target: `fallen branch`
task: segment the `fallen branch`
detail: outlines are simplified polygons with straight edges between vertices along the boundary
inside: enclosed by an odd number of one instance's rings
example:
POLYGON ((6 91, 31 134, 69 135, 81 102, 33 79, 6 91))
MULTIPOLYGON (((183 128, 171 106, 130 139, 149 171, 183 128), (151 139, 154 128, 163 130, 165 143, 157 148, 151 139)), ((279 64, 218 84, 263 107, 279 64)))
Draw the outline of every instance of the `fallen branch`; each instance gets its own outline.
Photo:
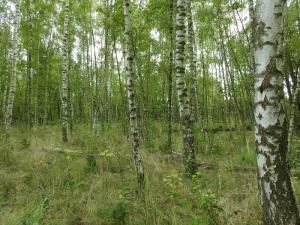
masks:
POLYGON ((57 148, 50 148, 42 147, 42 151, 53 152, 59 153, 70 154, 84 154, 84 152, 77 150, 75 150, 63 148, 55 147, 57 148))

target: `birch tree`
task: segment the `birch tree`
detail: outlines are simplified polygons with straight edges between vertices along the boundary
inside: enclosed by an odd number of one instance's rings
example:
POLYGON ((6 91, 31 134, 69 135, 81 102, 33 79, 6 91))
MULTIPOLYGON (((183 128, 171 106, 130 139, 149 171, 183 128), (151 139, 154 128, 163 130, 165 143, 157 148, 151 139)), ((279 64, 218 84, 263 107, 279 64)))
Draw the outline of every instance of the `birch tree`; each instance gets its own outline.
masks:
MULTIPOLYGON (((289 124, 288 141, 288 152, 290 153, 292 150, 292 143, 294 130, 296 114, 297 110, 297 99, 300 92, 300 77, 298 77, 296 87, 293 94, 292 105, 291 113, 290 118, 289 124)), ((297 156, 300 156, 300 149, 298 149, 297 156)), ((297 160, 299 160, 298 158, 297 160)))
POLYGON ((62 81, 61 98, 62 112, 61 116, 62 122, 62 137, 64 142, 68 142, 69 138, 70 127, 69 122, 69 112, 68 105, 69 101, 68 99, 69 95, 68 93, 69 89, 68 84, 69 84, 68 79, 69 66, 68 62, 69 58, 68 53, 68 41, 69 31, 68 27, 69 21, 69 0, 65 0, 64 11, 64 26, 63 47, 63 62, 62 81))
POLYGON ((174 0, 169 0, 169 49, 169 59, 168 78, 168 132, 167 149, 170 150, 172 149, 172 102, 173 82, 173 78, 174 58, 173 50, 174 38, 174 0))
MULTIPOLYGON (((1 59, 4 63, 4 66, 2 72, 2 84, 1 88, 3 95, 1 100, 2 100, 1 122, 4 124, 5 118, 5 113, 7 101, 8 87, 9 74, 8 73, 8 65, 7 63, 9 55, 9 45, 8 47, 10 32, 8 21, 8 17, 7 13, 3 13, 3 17, 0 20, 1 27, 0 30, 1 37, 0 35, 1 40, 5 37, 5 41, 0 41, 3 43, 0 46, 1 58, 1 59), (2 45, 3 49, 1 49, 2 45)), ((7 5, 7 4, 6 0, 4 0, 0 5, 0 7, 4 10, 2 11, 7 10, 5 6, 7 5)))
POLYGON ((27 83, 26 96, 25 94, 26 100, 26 120, 28 125, 31 126, 32 124, 32 111, 31 106, 32 86, 32 38, 33 40, 32 34, 33 30, 32 19, 32 4, 31 0, 28 0, 27 3, 27 14, 28 20, 27 18, 28 28, 27 34, 28 38, 27 57, 27 83))
POLYGON ((134 58, 133 51, 132 32, 131 24, 130 9, 130 0, 124 0, 124 6, 125 28, 126 52, 126 62, 125 68, 127 75, 127 91, 129 111, 130 123, 130 129, 131 139, 133 147, 133 156, 135 167, 137 178, 138 186, 140 190, 143 188, 144 182, 144 172, 142 160, 140 154, 140 139, 138 127, 137 108, 135 96, 134 80, 136 76, 134 68, 134 58))
POLYGON ((186 175, 190 176, 196 171, 195 160, 194 132, 191 117, 187 92, 187 88, 186 83, 184 78, 185 74, 185 34, 186 30, 185 23, 186 14, 185 9, 185 0, 177 0, 176 28, 176 54, 175 58, 176 78, 177 91, 178 95, 179 103, 179 107, 181 122, 183 142, 183 161, 186 175))
POLYGON ((255 88, 255 135, 257 155, 258 177, 258 185, 260 193, 260 201, 263 213, 263 220, 265 225, 294 225, 299 224, 299 218, 298 211, 291 183, 289 167, 287 161, 287 123, 283 107, 284 92, 283 91, 283 51, 282 47, 283 35, 283 13, 284 1, 280 0, 258 0, 255 15, 256 22, 255 33, 256 38, 255 49, 255 63, 256 67, 255 88))
POLYGON ((197 110, 196 101, 196 69, 195 52, 195 48, 194 50, 195 44, 195 40, 194 27, 192 13, 191 0, 186 0, 186 5, 187 25, 188 26, 187 33, 187 38, 188 42, 187 47, 187 55, 189 66, 189 70, 191 79, 190 90, 190 105, 191 117, 192 121, 194 121, 196 116, 196 108, 197 110))
POLYGON ((16 90, 17 74, 17 52, 19 28, 19 7, 20 5, 19 0, 14 0, 15 6, 15 12, 13 26, 12 50, 12 73, 9 81, 7 101, 5 109, 4 122, 5 130, 7 131, 11 128, 12 122, 13 109, 14 105, 15 95, 16 90))

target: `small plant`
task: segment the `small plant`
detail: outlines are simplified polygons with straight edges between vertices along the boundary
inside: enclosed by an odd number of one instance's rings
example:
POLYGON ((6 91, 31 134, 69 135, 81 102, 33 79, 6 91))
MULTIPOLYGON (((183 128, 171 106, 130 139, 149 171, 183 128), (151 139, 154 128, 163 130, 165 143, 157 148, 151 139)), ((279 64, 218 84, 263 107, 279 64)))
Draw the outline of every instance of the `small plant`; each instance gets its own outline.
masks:
POLYGON ((129 211, 128 210, 128 197, 125 193, 125 195, 120 195, 120 199, 114 204, 109 214, 109 217, 112 221, 113 219, 113 224, 118 225, 125 225, 126 223, 126 219, 128 215, 129 211))
POLYGON ((212 223, 211 224, 211 219, 207 216, 196 216, 192 217, 192 220, 190 224, 188 225, 211 225, 212 223))
POLYGON ((192 175, 192 181, 195 182, 199 181, 202 176, 202 173, 199 171, 197 171, 196 174, 192 175))
POLYGON ((101 153, 100 154, 101 157, 107 158, 111 158, 115 156, 114 153, 108 150, 106 150, 101 153))
POLYGON ((86 172, 90 172, 94 173, 96 172, 98 167, 97 168, 97 163, 94 155, 88 155, 86 158, 87 161, 86 172))
POLYGON ((218 221, 219 215, 223 210, 223 208, 219 206, 218 201, 219 201, 219 197, 213 193, 209 192, 203 192, 199 190, 197 196, 197 207, 207 215, 211 222, 207 224, 214 224, 212 225, 218 224, 218 221))
POLYGON ((24 149, 29 147, 31 143, 31 141, 26 137, 25 137, 21 139, 21 144, 22 144, 24 149))
POLYGON ((202 189, 201 185, 203 182, 202 178, 203 176, 202 174, 199 170, 197 173, 192 176, 192 183, 193 181, 192 190, 192 198, 195 199, 196 205, 199 210, 203 211, 204 215, 204 216, 194 218, 192 223, 190 224, 194 224, 213 225, 218 224, 217 222, 219 214, 223 211, 222 207, 219 206, 219 196, 218 196, 213 193, 209 191, 204 192, 202 189), (198 219, 202 223, 197 223, 198 219))
POLYGON ((166 187, 166 192, 167 196, 171 199, 177 198, 182 195, 180 195, 180 190, 182 189, 183 185, 182 178, 175 172, 172 173, 164 178, 163 181, 166 187))
POLYGON ((209 193, 202 193, 199 195, 197 203, 198 203, 199 208, 209 211, 222 211, 222 208, 218 206, 218 198, 215 194, 211 193, 207 192, 209 193))
POLYGON ((43 221, 44 214, 45 214, 49 204, 49 201, 47 197, 45 197, 33 210, 25 215, 21 220, 20 225, 26 225, 41 224, 42 219, 43 221))
POLYGON ((0 148, 0 152, 1 156, 0 158, 0 162, 7 166, 9 166, 13 165, 14 161, 14 158, 12 152, 13 149, 9 148, 0 148))

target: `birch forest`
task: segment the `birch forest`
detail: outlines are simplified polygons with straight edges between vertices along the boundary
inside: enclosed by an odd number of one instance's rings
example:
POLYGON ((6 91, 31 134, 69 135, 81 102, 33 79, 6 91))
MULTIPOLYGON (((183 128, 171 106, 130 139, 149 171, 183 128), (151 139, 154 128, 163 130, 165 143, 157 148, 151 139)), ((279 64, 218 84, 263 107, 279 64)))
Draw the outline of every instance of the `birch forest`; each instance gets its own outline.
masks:
POLYGON ((0 0, 0 225, 300 225, 299 209, 300 205, 300 0, 9 0, 0 0))

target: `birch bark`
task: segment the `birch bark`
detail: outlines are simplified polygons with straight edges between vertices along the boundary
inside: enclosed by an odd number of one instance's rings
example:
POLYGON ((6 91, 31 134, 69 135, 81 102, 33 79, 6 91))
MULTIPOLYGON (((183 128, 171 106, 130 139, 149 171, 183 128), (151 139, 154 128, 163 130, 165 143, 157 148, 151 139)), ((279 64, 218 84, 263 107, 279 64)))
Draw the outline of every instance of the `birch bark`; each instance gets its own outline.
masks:
POLYGON ((68 142, 70 133, 69 115, 69 111, 68 106, 69 101, 68 99, 69 95, 68 93, 69 89, 68 84, 69 86, 68 77, 69 68, 68 61, 69 60, 68 53, 68 41, 69 31, 68 27, 69 21, 69 0, 65 0, 64 13, 64 27, 63 48, 63 62, 62 83, 62 92, 61 96, 62 106, 62 137, 64 142, 68 142))
POLYGON ((13 25, 13 30, 12 51, 12 72, 9 83, 9 87, 6 106, 5 108, 4 125, 6 131, 8 131, 11 127, 12 123, 12 119, 14 103, 16 89, 17 75, 17 67, 16 69, 17 63, 17 47, 19 31, 19 8, 20 4, 19 0, 14 0, 15 6, 15 13, 13 25))
POLYGON ((196 172, 195 154, 194 135, 193 123, 191 119, 191 115, 189 105, 189 100, 188 100, 186 83, 184 79, 185 73, 185 29, 186 31, 185 22, 186 15, 185 8, 185 0, 177 0, 176 28, 176 54, 175 58, 176 78, 177 91, 178 95, 179 102, 179 106, 181 122, 183 142, 183 161, 185 169, 185 174, 189 177, 196 172))
POLYGON ((282 46, 283 38, 283 13, 284 1, 280 0, 257 0, 255 16, 255 63, 256 67, 255 86, 255 135, 257 154, 258 180, 258 185, 260 193, 260 198, 263 214, 263 220, 265 225, 294 225, 299 224, 299 218, 298 211, 294 196, 290 178, 290 173, 287 161, 287 126, 283 105, 284 94, 283 89, 283 50, 282 46))
POLYGON ((140 137, 138 127, 137 108, 135 96, 134 80, 136 76, 134 68, 134 59, 133 52, 132 33, 131 25, 130 8, 130 0, 124 0, 124 6, 125 28, 126 52, 126 63, 125 67, 127 75, 127 92, 129 109, 130 125, 130 129, 131 139, 133 146, 133 156, 137 179, 139 190, 142 190, 144 183, 144 172, 142 160, 140 154, 140 137))

